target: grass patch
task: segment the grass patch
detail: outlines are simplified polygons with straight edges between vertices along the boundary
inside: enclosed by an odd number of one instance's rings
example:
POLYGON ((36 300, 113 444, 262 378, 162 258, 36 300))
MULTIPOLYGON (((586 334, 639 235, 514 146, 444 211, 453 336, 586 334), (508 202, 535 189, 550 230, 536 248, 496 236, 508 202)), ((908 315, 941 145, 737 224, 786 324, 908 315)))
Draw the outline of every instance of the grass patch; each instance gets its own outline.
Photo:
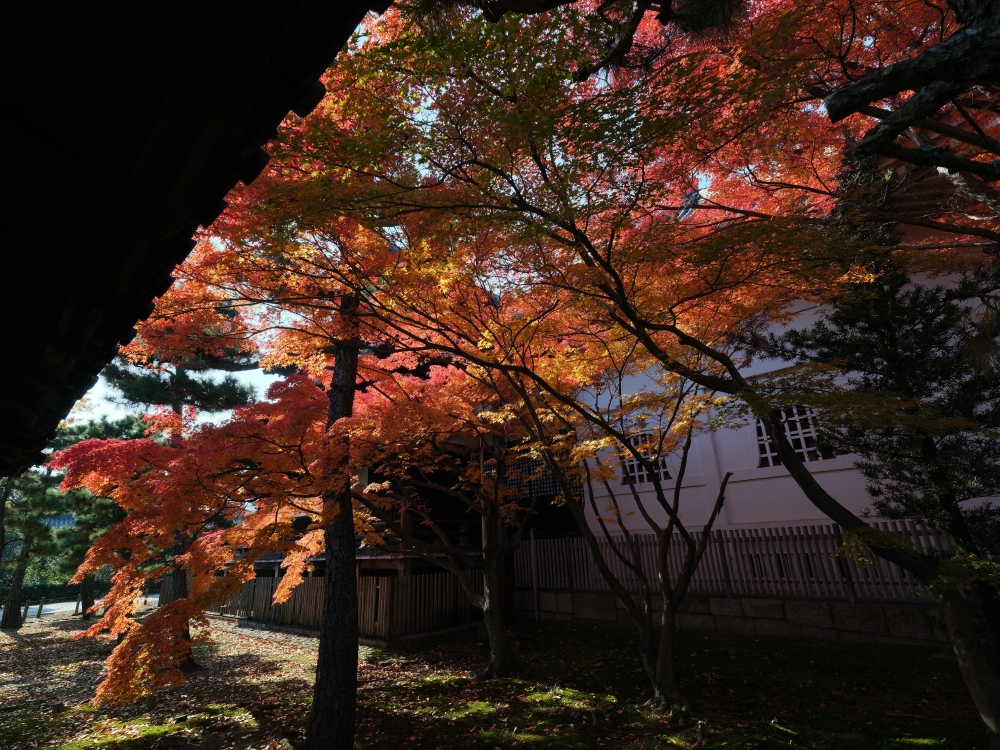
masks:
MULTIPOLYGON (((644 705, 648 695, 629 630, 561 624, 524 624, 514 627, 515 648, 522 670, 513 678, 478 682, 473 676, 486 660, 487 646, 466 635, 412 642, 389 648, 363 648, 360 652, 357 750, 462 749, 693 748, 700 724, 705 747, 832 750, 981 749, 988 743, 953 659, 940 658, 944 649, 682 634, 678 668, 694 709, 658 715, 644 705)), ((34 748, 137 750, 198 747, 207 750, 275 750, 302 742, 315 665, 315 642, 308 639, 270 640, 221 627, 213 628, 210 641, 197 645, 197 659, 204 667, 186 686, 122 708, 93 707, 89 702, 112 644, 106 640, 69 641, 80 627, 79 620, 43 618, 13 636, 0 633, 0 732, 5 750, 34 748)))

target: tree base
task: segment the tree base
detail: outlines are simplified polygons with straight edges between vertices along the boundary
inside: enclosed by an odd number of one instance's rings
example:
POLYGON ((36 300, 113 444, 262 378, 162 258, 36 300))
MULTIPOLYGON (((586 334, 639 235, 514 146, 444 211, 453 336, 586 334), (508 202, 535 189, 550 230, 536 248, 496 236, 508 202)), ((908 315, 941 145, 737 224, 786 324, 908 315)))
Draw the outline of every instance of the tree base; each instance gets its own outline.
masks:
POLYGON ((669 712, 673 706, 680 706, 680 710, 688 715, 692 709, 690 702, 678 689, 674 689, 668 695, 660 694, 651 698, 643 705, 652 709, 655 713, 660 714, 669 712))
POLYGON ((512 660, 505 664, 499 665, 495 662, 491 661, 475 675, 477 680, 487 680, 495 678, 503 678, 512 676, 518 672, 518 665, 512 660))
POLYGON ((190 674, 201 670, 204 668, 194 661, 193 657, 187 657, 178 664, 178 667, 183 674, 190 674))

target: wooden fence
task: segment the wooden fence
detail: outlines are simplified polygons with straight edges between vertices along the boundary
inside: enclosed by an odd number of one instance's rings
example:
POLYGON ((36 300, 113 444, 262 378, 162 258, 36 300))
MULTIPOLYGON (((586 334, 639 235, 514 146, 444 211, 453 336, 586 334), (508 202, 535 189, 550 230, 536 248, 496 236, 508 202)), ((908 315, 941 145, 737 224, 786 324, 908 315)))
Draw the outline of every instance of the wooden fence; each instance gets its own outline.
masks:
MULTIPOLYGON (((421 575, 393 577, 360 577, 358 594, 359 606, 359 631, 362 635, 388 640, 411 634, 431 632, 470 623, 482 619, 482 612, 472 604, 456 576, 447 572, 421 575)), ((480 595, 483 590, 481 574, 476 581, 476 590, 480 595)))
MULTIPOLYGON (((469 624, 482 618, 482 612, 472 604, 455 576, 448 572, 413 576, 389 577, 358 576, 359 632, 360 636, 387 640, 469 624)), ((209 613, 315 629, 320 626, 324 595, 324 578, 313 577, 303 579, 284 603, 274 605, 273 596, 280 578, 258 578, 245 582, 241 590, 209 613)), ((161 583, 160 605, 172 600, 172 581, 168 578, 161 583)), ((482 575, 475 580, 477 593, 483 593, 482 575)))
MULTIPOLYGON (((836 553, 843 541, 839 526, 830 525, 714 530, 689 591, 694 594, 837 598, 851 600, 925 600, 930 594, 908 572, 880 558, 877 565, 864 568, 836 553)), ((514 555, 514 588, 556 590, 609 590, 583 538, 561 539, 532 540, 521 545, 514 555)), ((881 530, 899 532, 909 538, 917 551, 942 552, 952 548, 947 536, 912 522, 878 522, 871 525, 881 530)), ((639 592, 639 577, 620 560, 606 539, 597 535, 605 562, 631 592, 639 592)), ((632 535, 639 552, 642 571, 655 589, 656 583, 657 540, 654 535, 632 535)), ((668 569, 674 582, 682 566, 683 548, 679 535, 675 535, 668 554, 668 569)), ((628 557, 621 535, 613 537, 620 550, 628 557)), ((702 532, 692 534, 700 541, 702 532)))

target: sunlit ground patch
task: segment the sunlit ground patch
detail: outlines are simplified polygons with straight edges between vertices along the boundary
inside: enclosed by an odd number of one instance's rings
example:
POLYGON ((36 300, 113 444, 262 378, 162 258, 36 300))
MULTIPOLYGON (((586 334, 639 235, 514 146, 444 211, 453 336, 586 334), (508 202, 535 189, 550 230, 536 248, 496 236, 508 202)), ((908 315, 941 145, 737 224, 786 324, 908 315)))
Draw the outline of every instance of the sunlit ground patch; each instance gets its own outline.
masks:
MULTIPOLYGON (((707 748, 779 750, 904 750, 908 748, 979 750, 987 743, 954 661, 933 658, 933 649, 682 634, 678 669, 695 710, 654 712, 628 629, 532 624, 514 628, 515 653, 523 669, 512 678, 481 681, 474 677, 487 658, 487 647, 470 637, 452 636, 360 651, 357 750, 494 750, 559 750, 596 749, 661 750, 693 747, 699 731, 707 748)), ((268 640, 267 634, 215 627, 212 640, 197 645, 196 657, 204 667, 184 687, 123 707, 93 707, 88 703, 112 643, 107 640, 69 642, 74 627, 53 628, 44 621, 29 624, 15 647, 0 650, 0 746, 3 750, 108 748, 115 750, 274 750, 302 744, 315 666, 315 640, 302 639, 296 644, 268 640)))

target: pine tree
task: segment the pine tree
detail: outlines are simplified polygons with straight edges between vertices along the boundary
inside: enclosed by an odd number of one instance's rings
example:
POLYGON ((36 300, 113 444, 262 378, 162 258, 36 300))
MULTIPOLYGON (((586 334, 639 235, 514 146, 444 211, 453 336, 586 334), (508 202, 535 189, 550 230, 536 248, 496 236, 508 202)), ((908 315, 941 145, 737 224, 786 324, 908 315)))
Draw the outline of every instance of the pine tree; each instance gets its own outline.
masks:
POLYGON ((21 616, 21 593, 27 567, 32 555, 51 554, 56 550, 53 529, 44 522, 63 511, 60 494, 51 491, 59 478, 49 470, 30 470, 10 481, 7 496, 6 530, 10 537, 7 541, 8 545, 16 544, 18 548, 17 556, 7 561, 14 566, 11 584, 0 623, 0 629, 17 630, 23 624, 21 616))
MULTIPOLYGON (((120 401, 131 406, 167 406, 175 415, 182 415, 187 407, 194 408, 197 412, 212 413, 233 409, 251 403, 255 394, 252 387, 242 384, 230 374, 219 380, 203 377, 196 377, 192 374, 210 369, 200 360, 189 359, 174 363, 154 361, 141 370, 118 362, 111 363, 101 373, 111 387, 118 391, 120 401)), ((187 571, 181 564, 175 563, 172 578, 174 599, 186 598, 188 593, 187 571)), ((175 556, 184 555, 194 538, 188 530, 182 529, 176 533, 175 556)), ((180 663, 180 669, 186 673, 198 669, 188 644, 186 654, 180 663)), ((185 630, 181 638, 190 645, 190 634, 185 630)), ((167 437, 174 443, 180 439, 179 433, 167 437)), ((242 363, 232 363, 236 369, 246 369, 242 363)), ((226 367, 227 361, 218 361, 217 366, 226 367)))
MULTIPOLYGON (((59 530, 56 535, 59 546, 59 567, 62 572, 72 575, 83 561, 90 546, 106 531, 125 517, 125 512, 110 498, 96 496, 81 488, 63 493, 63 507, 74 516, 74 525, 59 530)), ((124 440, 137 439, 145 436, 148 426, 145 422, 129 415, 121 419, 112 421, 105 418, 61 427, 56 437, 48 446, 55 451, 63 450, 81 441, 91 439, 112 440, 124 440)), ((86 575, 80 583, 81 602, 84 620, 89 619, 95 602, 93 575, 86 575)))
POLYGON ((859 455, 858 468, 867 480, 874 513, 883 519, 915 519, 951 534, 961 552, 995 558, 1000 552, 1000 509, 988 501, 970 508, 962 505, 967 500, 1000 495, 1000 444, 995 435, 1000 426, 1000 378, 975 352, 984 349, 984 337, 996 345, 996 334, 985 329, 983 307, 997 282, 989 273, 967 274, 958 286, 924 286, 912 283, 900 269, 890 267, 869 283, 857 284, 831 307, 823 320, 804 330, 794 330, 770 339, 765 350, 769 355, 804 363, 819 363, 833 368, 856 405, 865 405, 866 420, 856 419, 856 407, 847 407, 843 428, 826 430, 822 439, 837 453, 859 455))
POLYGON ((869 515, 896 520, 913 519, 948 533, 957 547, 950 566, 942 565, 938 580, 945 597, 956 588, 988 625, 982 642, 995 675, 1000 654, 1000 609, 993 562, 1000 551, 1000 508, 988 501, 965 502, 1000 495, 1000 380, 995 365, 999 334, 994 297, 1000 279, 994 267, 963 275, 957 285, 926 286, 912 282, 900 267, 888 262, 871 282, 856 284, 826 312, 824 319, 807 329, 770 337, 763 350, 771 356, 830 367, 836 392, 846 390, 847 400, 836 394, 826 410, 830 423, 821 438, 838 453, 855 455, 872 501, 869 515))
POLYGON ((200 412, 214 413, 242 406, 253 400, 254 392, 252 387, 241 383, 231 375, 226 375, 220 380, 195 376, 195 373, 204 372, 206 368, 183 364, 148 367, 140 370, 118 362, 112 362, 102 372, 102 376, 112 388, 118 392, 118 400, 127 405, 135 407, 168 406, 176 413, 181 413, 185 407, 193 407, 200 412))

